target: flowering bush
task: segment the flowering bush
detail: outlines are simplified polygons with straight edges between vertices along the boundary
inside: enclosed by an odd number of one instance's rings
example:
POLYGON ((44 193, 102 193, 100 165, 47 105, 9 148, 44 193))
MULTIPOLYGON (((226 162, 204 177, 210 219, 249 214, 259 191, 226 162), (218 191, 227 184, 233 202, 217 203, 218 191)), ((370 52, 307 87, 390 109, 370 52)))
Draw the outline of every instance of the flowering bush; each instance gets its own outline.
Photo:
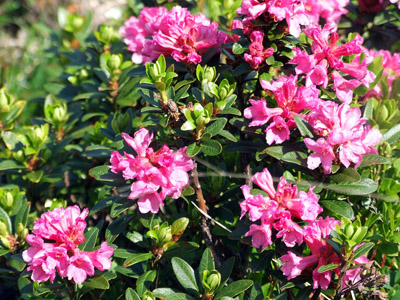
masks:
POLYGON ((16 87, 9 75, 0 92, 0 299, 125 299, 146 300, 331 299, 397 299, 400 295, 399 247, 400 239, 400 79, 399 28, 400 12, 397 1, 241 0, 207 1, 131 1, 120 11, 121 19, 91 30, 91 14, 78 15, 72 6, 58 11, 58 30, 51 25, 33 25, 39 32, 51 33, 52 39, 42 52, 49 62, 36 70, 43 82, 35 77, 16 87), (42 67, 58 70, 54 76, 45 75, 42 67))

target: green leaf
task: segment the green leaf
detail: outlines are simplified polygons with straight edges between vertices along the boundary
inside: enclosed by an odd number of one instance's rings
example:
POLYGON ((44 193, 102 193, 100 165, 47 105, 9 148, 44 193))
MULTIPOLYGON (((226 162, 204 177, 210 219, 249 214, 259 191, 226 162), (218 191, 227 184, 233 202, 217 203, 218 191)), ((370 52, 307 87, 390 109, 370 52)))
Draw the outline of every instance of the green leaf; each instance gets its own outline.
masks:
POLYGON ((178 102, 180 99, 188 96, 187 92, 190 87, 190 85, 187 85, 183 87, 177 91, 175 95, 173 100, 174 102, 178 102))
POLYGON ((154 254, 150 253, 136 253, 132 255, 133 256, 128 258, 124 261, 123 265, 124 269, 126 267, 128 267, 140 262, 146 261, 152 258, 154 254))
POLYGON ((221 153, 222 151, 222 146, 218 141, 212 140, 206 140, 208 141, 203 141, 200 145, 202 152, 206 155, 211 156, 215 156, 221 153))
POLYGON ((361 177, 359 173, 353 168, 346 168, 343 172, 339 173, 336 174, 331 176, 331 179, 338 183, 345 182, 359 182, 361 179, 361 177))
POLYGON ((364 155, 363 158, 362 162, 359 167, 363 167, 378 164, 388 164, 393 160, 390 158, 385 158, 385 157, 373 154, 366 154, 368 155, 364 155))
POLYGON ((110 286, 108 280, 103 276, 100 276, 96 277, 92 277, 87 280, 83 283, 84 286, 96 289, 101 289, 105 290, 109 289, 110 286))
POLYGON ((199 273, 200 281, 204 280, 203 279, 203 274, 205 270, 207 270, 211 271, 215 269, 214 259, 213 259, 211 250, 209 249, 211 248, 206 248, 206 249, 203 253, 202 258, 200 262, 199 269, 199 273))
POLYGON ((375 102, 371 99, 369 99, 366 103, 366 105, 364 107, 363 117, 366 118, 371 119, 373 116, 373 109, 374 105, 373 102, 375 102))
POLYGON ((327 186, 326 189, 331 190, 339 194, 352 195, 367 195, 372 193, 376 191, 378 187, 378 184, 371 179, 367 178, 362 178, 360 182, 354 183, 356 182, 345 182, 338 184, 334 185, 332 184, 327 186))
POLYGON ((107 174, 109 171, 109 167, 105 165, 101 165, 103 166, 98 166, 93 168, 89 170, 89 175, 94 178, 97 179, 101 176, 107 174))
MULTIPOLYGON (((83 251, 92 251, 94 248, 96 244, 97 238, 99 233, 99 229, 96 227, 92 227, 85 235, 85 241, 81 246, 80 244, 80 249, 83 251)), ((103 223, 104 223, 104 221, 100 221, 103 223)))
MULTIPOLYGON (((261 287, 259 283, 258 282, 254 282, 254 284, 250 292, 249 300, 262 300, 264 299, 264 295, 261 287)), ((280 288, 283 289, 283 287, 280 288)), ((294 288, 294 285, 293 286, 294 288)))
POLYGON ((136 291, 131 288, 127 288, 126 292, 125 293, 125 300, 141 300, 141 299, 137 293, 136 292, 136 291))
POLYGON ((14 223, 14 228, 17 228, 19 223, 20 223, 25 227, 27 226, 29 211, 30 211, 30 207, 24 195, 24 197, 18 197, 16 203, 15 201, 12 213, 12 217, 15 216, 14 223))
POLYGON ((237 138, 228 131, 226 130, 222 130, 219 132, 219 136, 220 135, 231 141, 236 142, 237 142, 237 138))
POLYGON ((233 44, 232 48, 232 52, 237 55, 244 53, 248 48, 241 45, 241 44, 237 42, 233 44))
POLYGON ((375 243, 371 242, 369 242, 364 244, 355 250, 354 253, 353 260, 358 258, 364 255, 367 255, 370 250, 375 246, 375 243))
POLYGON ((190 144, 187 148, 187 152, 186 150, 188 156, 191 157, 193 157, 198 154, 201 149, 196 143, 194 143, 190 144))
POLYGON ((155 297, 160 298, 166 298, 166 297, 171 295, 176 294, 176 293, 177 292, 170 288, 158 288, 152 291, 152 292, 155 297))
POLYGON ((354 213, 352 208, 348 203, 344 201, 330 200, 323 200, 319 202, 323 205, 323 206, 329 210, 342 216, 349 219, 353 219, 354 217, 354 213))
MULTIPOLYGON (((1 249, 0 250, 0 257, 5 255, 9 253, 10 251, 11 250, 1 249)), ((11 269, 10 272, 12 272, 11 269)))
POLYGON ((240 280, 233 282, 224 288, 216 294, 214 299, 216 300, 221 299, 221 298, 226 296, 230 297, 234 297, 239 294, 242 293, 252 286, 253 282, 252 280, 240 280))
POLYGON ((140 276, 137 281, 136 283, 137 287, 136 289, 140 297, 148 290, 154 281, 156 277, 156 271, 154 270, 150 270, 152 271, 148 271, 140 276))
POLYGON ((170 295, 169 295, 165 298, 163 299, 166 300, 194 300, 196 299, 187 294, 183 293, 175 293, 170 295))
POLYGON ((231 274, 235 263, 235 258, 233 257, 231 257, 227 260, 218 268, 217 269, 221 275, 221 281, 220 286, 216 289, 217 292, 223 288, 225 284, 228 280, 231 274))
POLYGON ((392 241, 395 243, 400 243, 400 232, 395 234, 392 236, 392 241))
MULTIPOLYGON (((331 245, 336 254, 340 257, 341 255, 341 253, 343 246, 337 242, 332 240, 332 239, 327 238, 323 239, 329 244, 331 245)), ((331 234, 332 236, 332 233, 331 234)))
POLYGON ((307 157, 308 157, 306 153, 298 150, 300 150, 298 146, 293 144, 287 144, 289 145, 279 146, 275 146, 269 147, 264 150, 266 154, 267 154, 277 159, 296 164, 302 166, 306 167, 307 165, 307 157))
POLYGON ((193 107, 193 111, 196 119, 201 115, 203 114, 204 110, 203 106, 199 103, 195 103, 193 107))
POLYGON ((335 264, 326 264, 328 265, 324 265, 318 268, 317 272, 320 273, 324 273, 324 272, 333 270, 339 267, 339 265, 335 264))
POLYGON ((12 225, 11 220, 9 216, 5 210, 1 207, 0 208, 0 220, 3 220, 5 223, 8 233, 11 234, 12 232, 12 225))
POLYGON ((214 136, 218 134, 222 131, 225 126, 227 122, 227 119, 225 118, 218 118, 218 119, 209 125, 207 127, 204 131, 203 134, 209 134, 212 136, 214 136))
POLYGON ((191 292, 195 294, 199 292, 199 289, 196 282, 195 275, 193 268, 185 261, 182 259, 178 257, 173 257, 171 263, 172 261, 172 267, 175 275, 178 280, 184 288, 191 292))
POLYGON ((28 179, 33 182, 36 183, 40 182, 41 179, 44 173, 42 170, 38 170, 38 171, 28 173, 27 176, 28 179))
POLYGON ((191 121, 187 121, 182 125, 181 130, 184 131, 191 131, 195 129, 196 129, 196 125, 191 121))
MULTIPOLYGON (((383 135, 381 142, 387 141, 389 143, 393 143, 396 139, 400 138, 400 124, 398 124, 394 126, 383 135)), ((1 171, 1 167, 0 169, 1 171)))
POLYGON ((300 134, 304 137, 309 136, 307 137, 313 138, 312 128, 310 124, 303 118, 299 116, 294 116, 294 120, 300 132, 300 134))
POLYGON ((20 169, 25 167, 21 165, 18 165, 15 161, 11 160, 5 160, 0 162, 0 171, 8 170, 13 169, 20 169))
POLYGON ((230 114, 232 115, 241 116, 241 114, 240 110, 232 107, 226 107, 221 111, 220 110, 219 114, 230 114))

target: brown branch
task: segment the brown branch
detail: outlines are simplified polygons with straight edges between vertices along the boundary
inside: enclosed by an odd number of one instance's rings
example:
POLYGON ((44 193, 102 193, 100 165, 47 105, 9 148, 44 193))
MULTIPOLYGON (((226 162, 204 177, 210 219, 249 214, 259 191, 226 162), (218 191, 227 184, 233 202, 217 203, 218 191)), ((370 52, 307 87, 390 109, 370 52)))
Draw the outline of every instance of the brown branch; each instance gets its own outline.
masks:
MULTIPOLYGON (((217 267, 220 266, 220 261, 218 256, 215 250, 214 245, 212 239, 212 235, 207 223, 207 218, 202 213, 201 216, 201 226, 202 236, 204 241, 206 245, 211 251, 213 255, 215 263, 217 267)), ((197 197, 197 201, 199 205, 199 207, 206 215, 207 213, 207 208, 205 200, 203 194, 201 186, 199 180, 197 168, 197 162, 196 164, 195 162, 193 172, 192 170, 193 181, 195 188, 197 197)))
POLYGON ((72 203, 76 204, 77 202, 77 200, 74 194, 72 192, 71 194, 70 182, 69 175, 69 171, 65 171, 64 174, 64 180, 65 186, 67 190, 67 194, 68 194, 72 203))

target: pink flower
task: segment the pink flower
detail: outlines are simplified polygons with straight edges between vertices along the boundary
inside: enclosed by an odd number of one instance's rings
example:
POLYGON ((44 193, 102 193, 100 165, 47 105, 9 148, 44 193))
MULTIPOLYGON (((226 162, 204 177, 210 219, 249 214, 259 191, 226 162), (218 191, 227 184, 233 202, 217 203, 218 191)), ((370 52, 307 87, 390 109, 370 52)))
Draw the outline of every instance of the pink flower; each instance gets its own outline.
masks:
POLYGON ((267 3, 261 0, 262 1, 252 0, 243 0, 241 7, 236 10, 237 13, 240 14, 244 15, 248 18, 250 19, 254 19, 258 17, 264 13, 267 9, 267 3))
POLYGON ((160 24, 163 18, 168 12, 165 7, 146 7, 142 9, 142 10, 138 18, 134 17, 130 17, 127 21, 126 19, 124 26, 120 28, 119 32, 124 38, 124 43, 128 45, 128 50, 133 52, 132 61, 137 64, 140 64, 151 60, 148 54, 143 53, 143 48, 145 41, 146 37, 152 36, 156 32, 159 30, 160 24))
POLYGON ((74 249, 78 245, 84 243, 84 237, 83 233, 86 227, 85 219, 89 213, 88 209, 84 209, 82 213, 77 205, 65 209, 57 208, 51 211, 42 214, 41 218, 35 221, 33 228, 33 233, 37 236, 46 239, 53 240, 59 243, 65 244, 67 248, 74 249))
POLYGON ((308 115, 308 120, 310 124, 314 129, 314 133, 320 137, 315 141, 308 138, 303 139, 306 145, 313 153, 308 158, 307 164, 309 169, 316 169, 321 163, 325 174, 331 173, 331 167, 333 163, 337 164, 341 163, 348 168, 352 162, 356 168, 361 164, 363 156, 370 153, 377 153, 373 147, 378 144, 382 136, 378 129, 370 130, 370 126, 362 126, 366 123, 367 119, 361 117, 361 112, 359 108, 355 107, 351 108, 348 104, 344 103, 339 106, 335 103, 328 101, 320 103, 317 108, 308 115))
POLYGON ((87 276, 93 276, 94 274, 94 267, 92 262, 88 256, 84 254, 79 252, 79 249, 76 254, 70 258, 69 266, 68 267, 67 274, 68 280, 72 280, 73 279, 75 283, 80 284, 81 284, 86 280, 87 276))
POLYGON ((320 100, 318 96, 319 91, 312 85, 308 87, 303 86, 299 87, 296 82, 297 76, 282 76, 276 81, 268 82, 261 79, 261 85, 264 89, 272 91, 279 107, 275 108, 268 108, 265 100, 250 100, 252 106, 245 109, 244 116, 253 120, 248 126, 259 126, 268 123, 272 117, 272 123, 270 123, 266 130, 266 139, 268 144, 276 143, 279 144, 289 139, 290 132, 296 125, 293 118, 305 109, 312 109, 316 107, 320 100))
POLYGON ((185 8, 176 5, 169 13, 165 8, 146 8, 142 10, 138 18, 132 17, 125 22, 125 26, 120 29, 120 33, 125 37, 124 41, 128 46, 128 50, 134 52, 132 59, 135 63, 140 63, 153 60, 159 57, 161 54, 172 57, 177 61, 192 64, 198 64, 202 59, 201 55, 205 53, 207 50, 217 48, 231 39, 228 35, 218 30, 218 23, 212 22, 202 15, 193 15, 185 8))
POLYGON ((264 49, 263 44, 263 40, 264 36, 263 32, 256 30, 251 33, 250 38, 251 42, 252 42, 249 47, 249 52, 245 53, 244 57, 245 61, 249 63, 252 69, 256 70, 257 69, 264 63, 265 63, 265 59, 271 56, 274 52, 273 48, 264 49))
POLYGON ((325 23, 332 23, 330 22, 338 23, 342 15, 347 14, 347 10, 344 8, 349 4, 349 0, 332 0, 328 1, 320 0, 305 0, 305 7, 307 14, 311 20, 313 24, 318 24, 321 18, 325 20, 325 23))
POLYGON ((285 20, 289 28, 289 33, 298 38, 301 32, 300 25, 309 25, 309 19, 307 15, 302 1, 294 0, 272 0, 270 1, 244 0, 241 7, 235 11, 244 16, 244 23, 262 17, 269 18, 273 20, 281 21, 285 20))
POLYGON ((325 60, 321 60, 306 76, 306 86, 312 86, 313 84, 318 85, 322 85, 324 89, 325 88, 326 88, 328 84, 327 65, 327 61, 325 60))
POLYGON ((336 225, 340 225, 340 222, 331 218, 327 217, 324 219, 321 217, 311 224, 304 227, 304 240, 311 250, 311 256, 305 257, 300 257, 289 251, 288 254, 282 256, 281 259, 283 265, 281 269, 284 275, 288 277, 289 280, 298 276, 305 270, 312 271, 313 286, 314 290, 320 287, 323 289, 327 289, 331 281, 331 271, 327 271, 320 273, 318 271, 319 267, 329 264, 336 264, 339 266, 333 271, 338 273, 341 260, 334 251, 333 249, 323 238, 327 238, 336 225))
POLYGON ((245 237, 252 236, 252 242, 253 246, 257 248, 261 247, 262 251, 263 250, 272 244, 271 235, 272 237, 272 231, 271 224, 267 222, 264 222, 260 225, 252 224, 249 231, 245 234, 245 237))
POLYGON ((278 116, 273 117, 273 121, 268 127, 265 132, 266 132, 266 140, 269 145, 271 145, 274 141, 275 143, 280 144, 289 139, 290 132, 288 127, 285 121, 282 117, 278 116))
POLYGON ((133 138, 125 133, 121 134, 126 143, 134 149, 137 155, 125 153, 125 157, 114 151, 111 156, 110 160, 111 164, 110 168, 112 172, 117 173, 122 171, 123 175, 126 180, 131 180, 135 179, 131 186, 131 192, 128 199, 138 199, 138 206, 141 213, 157 213, 166 196, 170 196, 174 199, 179 198, 183 188, 189 184, 189 177, 187 172, 193 169, 195 163, 186 155, 186 147, 180 149, 176 152, 170 149, 167 145, 163 145, 159 150, 155 151, 150 145, 154 136, 147 129, 143 128, 135 133, 133 138))
POLYGON ((114 251, 112 247, 108 246, 106 242, 102 243, 101 248, 92 252, 85 252, 78 249, 78 245, 83 243, 85 239, 83 233, 86 227, 85 219, 88 213, 87 208, 81 212, 78 206, 72 206, 74 207, 60 208, 42 214, 40 218, 34 222, 34 226, 33 234, 26 235, 26 240, 31 247, 24 251, 22 255, 24 260, 29 263, 27 271, 32 271, 32 279, 37 282, 44 282, 48 280, 54 282, 56 269, 60 277, 68 277, 68 279, 80 284, 84 282, 88 276, 94 276, 94 266, 102 271, 111 268, 111 263, 110 259, 114 251))
POLYGON ((304 138, 304 142, 310 150, 315 152, 308 157, 307 164, 308 168, 312 170, 316 169, 321 163, 323 168, 325 174, 331 174, 331 167, 335 157, 332 146, 323 138, 319 138, 316 142, 313 140, 308 138, 304 138))
POLYGON ((276 236, 278 238, 282 238, 282 240, 286 245, 288 247, 294 247, 296 243, 300 245, 301 244, 303 243, 303 232, 302 228, 291 219, 286 218, 282 218, 274 224, 274 228, 279 231, 276 236))
POLYGON ((351 104, 353 96, 353 90, 362 84, 361 83, 361 82, 355 79, 349 80, 344 79, 339 73, 335 71, 331 75, 334 81, 333 86, 333 87, 336 91, 336 94, 340 100, 341 100, 347 104, 351 104))
POLYGON ((289 247, 293 247, 296 243, 301 244, 303 240, 303 229, 291 218, 298 218, 302 220, 312 222, 322 210, 318 203, 318 198, 310 189, 308 193, 302 192, 299 193, 296 186, 289 184, 283 176, 280 180, 276 191, 274 186, 272 177, 268 170, 264 168, 263 172, 259 172, 253 175, 252 181, 260 187, 269 197, 262 196, 261 194, 253 195, 250 192, 250 188, 245 184, 241 188, 246 200, 240 203, 241 211, 241 218, 248 212, 249 218, 252 222, 261 222, 261 224, 251 224, 249 232, 244 236, 252 236, 252 242, 254 247, 266 247, 272 244, 272 227, 277 231, 276 238, 282 238, 283 242, 289 247))
POLYGON ((298 256, 289 250, 288 252, 285 256, 284 254, 280 259, 282 261, 283 265, 281 269, 284 275, 287 276, 288 280, 289 280, 298 276, 306 269, 314 265, 318 262, 318 257, 314 256, 302 257, 298 256))
POLYGON ((281 108, 268 108, 265 100, 254 100, 250 99, 249 101, 252 105, 252 106, 245 109, 244 112, 244 117, 250 119, 252 119, 252 122, 248 125, 251 126, 260 126, 266 124, 272 117, 280 115, 283 111, 281 108))

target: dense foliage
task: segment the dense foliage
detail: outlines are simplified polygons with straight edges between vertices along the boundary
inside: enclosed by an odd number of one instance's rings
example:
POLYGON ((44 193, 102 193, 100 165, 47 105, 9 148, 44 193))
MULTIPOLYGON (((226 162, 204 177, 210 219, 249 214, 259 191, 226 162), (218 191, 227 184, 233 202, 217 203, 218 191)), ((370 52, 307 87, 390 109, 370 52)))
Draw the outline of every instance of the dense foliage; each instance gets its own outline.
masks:
POLYGON ((7 13, 0 20, 1 30, 16 36, 23 31, 29 36, 18 59, 1 58, 0 125, 0 299, 63 299, 206 300, 319 299, 400 299, 399 243, 400 239, 400 52, 400 3, 395 0, 251 0, 155 1, 130 1, 121 10, 123 18, 92 29, 92 13, 78 14, 74 6, 41 13, 28 1, 5 1, 0 8, 7 13), (43 20, 31 19, 32 15, 43 15, 43 20))

